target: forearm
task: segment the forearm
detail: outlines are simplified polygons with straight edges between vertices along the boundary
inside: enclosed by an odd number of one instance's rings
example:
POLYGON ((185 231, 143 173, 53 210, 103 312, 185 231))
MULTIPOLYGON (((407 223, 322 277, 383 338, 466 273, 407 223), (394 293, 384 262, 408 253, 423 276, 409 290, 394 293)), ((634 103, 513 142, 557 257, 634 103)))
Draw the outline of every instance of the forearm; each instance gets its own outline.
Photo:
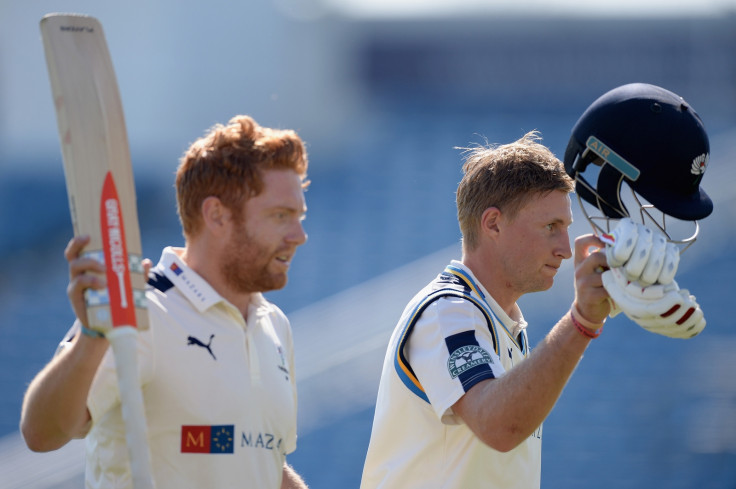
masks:
POLYGON ((285 462, 283 468, 283 475, 282 480, 281 489, 308 489, 308 487, 301 477, 294 471, 294 469, 285 462))
POLYGON ((481 383, 469 391, 455 406, 458 413, 473 431, 487 444, 501 451, 511 450, 531 435, 542 423, 550 413, 588 345, 591 340, 578 332, 567 313, 555 326, 528 358, 499 378, 481 383))
POLYGON ((72 439, 85 435, 90 420, 86 405, 87 396, 95 374, 108 345, 107 340, 89 338, 79 334, 70 346, 51 361, 36 377, 31 383, 25 395, 21 415, 21 431, 29 448, 35 451, 48 451, 58 449, 72 439))
POLYGON ((592 330, 600 328, 610 310, 607 293, 603 286, 600 271, 607 266, 605 253, 601 249, 603 244, 595 235, 584 235, 575 239, 575 299, 572 307, 580 324, 580 331, 574 323, 568 311, 526 360, 515 366, 498 379, 486 380, 471 388, 452 408, 482 441, 497 450, 506 451, 513 449, 530 436, 542 423, 551 411, 591 340, 592 333, 583 326, 587 323, 592 330))

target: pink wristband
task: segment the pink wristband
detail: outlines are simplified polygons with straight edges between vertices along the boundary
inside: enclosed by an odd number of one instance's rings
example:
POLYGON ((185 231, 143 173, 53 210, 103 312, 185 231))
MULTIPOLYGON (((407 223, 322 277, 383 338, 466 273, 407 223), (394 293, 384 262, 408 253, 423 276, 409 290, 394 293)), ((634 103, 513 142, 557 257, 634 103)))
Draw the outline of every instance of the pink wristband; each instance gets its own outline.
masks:
POLYGON ((584 326, 591 329, 598 329, 602 327, 605 321, 598 323, 594 323, 584 318, 580 312, 578 308, 576 303, 574 303, 571 309, 576 315, 576 319, 584 326))
POLYGON ((581 317, 577 317, 574 311, 578 311, 576 307, 570 309, 570 317, 574 325, 580 334, 588 338, 593 339, 599 337, 602 331, 603 327, 602 323, 595 324, 588 321, 581 317))

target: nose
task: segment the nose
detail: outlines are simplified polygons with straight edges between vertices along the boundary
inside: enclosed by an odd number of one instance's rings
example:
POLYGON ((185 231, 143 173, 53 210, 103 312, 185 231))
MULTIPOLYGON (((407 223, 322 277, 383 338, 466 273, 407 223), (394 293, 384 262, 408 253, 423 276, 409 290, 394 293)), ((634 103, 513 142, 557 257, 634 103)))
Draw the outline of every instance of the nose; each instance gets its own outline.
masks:
POLYGON ((308 236, 304 228, 301 220, 298 220, 292 230, 287 236, 287 242, 294 243, 297 247, 303 244, 308 240, 308 236))
POLYGON ((563 259, 568 259, 572 257, 572 250, 570 242, 569 234, 566 229, 565 233, 561 233, 561 237, 556 253, 559 256, 563 259))

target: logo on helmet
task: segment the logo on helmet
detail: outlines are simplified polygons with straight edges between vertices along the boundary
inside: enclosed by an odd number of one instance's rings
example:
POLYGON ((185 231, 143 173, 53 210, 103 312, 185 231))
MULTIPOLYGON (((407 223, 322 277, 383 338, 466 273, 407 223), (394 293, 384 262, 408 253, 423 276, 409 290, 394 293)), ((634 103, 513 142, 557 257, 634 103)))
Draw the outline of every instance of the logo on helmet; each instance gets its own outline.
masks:
POLYGON ((694 159, 691 168, 691 173, 695 175, 700 175, 704 173, 708 164, 709 157, 709 153, 704 153, 695 158, 694 159))

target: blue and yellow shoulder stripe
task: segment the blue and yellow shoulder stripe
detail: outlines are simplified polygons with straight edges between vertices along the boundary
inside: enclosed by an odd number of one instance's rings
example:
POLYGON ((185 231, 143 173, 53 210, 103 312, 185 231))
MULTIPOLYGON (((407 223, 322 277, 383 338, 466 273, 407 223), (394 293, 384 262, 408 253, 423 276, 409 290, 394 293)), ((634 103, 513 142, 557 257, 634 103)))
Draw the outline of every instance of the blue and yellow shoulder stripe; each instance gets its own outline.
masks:
MULTIPOLYGON (((495 318, 486 301, 485 295, 470 276, 463 270, 452 265, 448 265, 445 270, 444 274, 450 274, 455 277, 475 294, 482 299, 482 303, 490 314, 495 318)), ((525 331, 517 338, 509 331, 503 323, 496 318, 496 323, 499 324, 510 340, 517 346, 525 357, 528 353, 528 345, 527 336, 525 331)))
POLYGON ((488 329, 492 338, 493 348, 496 354, 500 354, 495 324, 499 322, 487 306, 483 302, 479 294, 473 294, 476 290, 468 283, 447 270, 436 279, 437 285, 443 287, 430 293, 420 300, 414 308, 405 323, 394 352, 394 363, 395 369, 400 379, 409 390, 425 401, 429 402, 424 389, 415 374, 404 353, 405 347, 415 325, 427 307, 435 301, 443 297, 457 297, 468 301, 480 310, 486 319, 488 329))

